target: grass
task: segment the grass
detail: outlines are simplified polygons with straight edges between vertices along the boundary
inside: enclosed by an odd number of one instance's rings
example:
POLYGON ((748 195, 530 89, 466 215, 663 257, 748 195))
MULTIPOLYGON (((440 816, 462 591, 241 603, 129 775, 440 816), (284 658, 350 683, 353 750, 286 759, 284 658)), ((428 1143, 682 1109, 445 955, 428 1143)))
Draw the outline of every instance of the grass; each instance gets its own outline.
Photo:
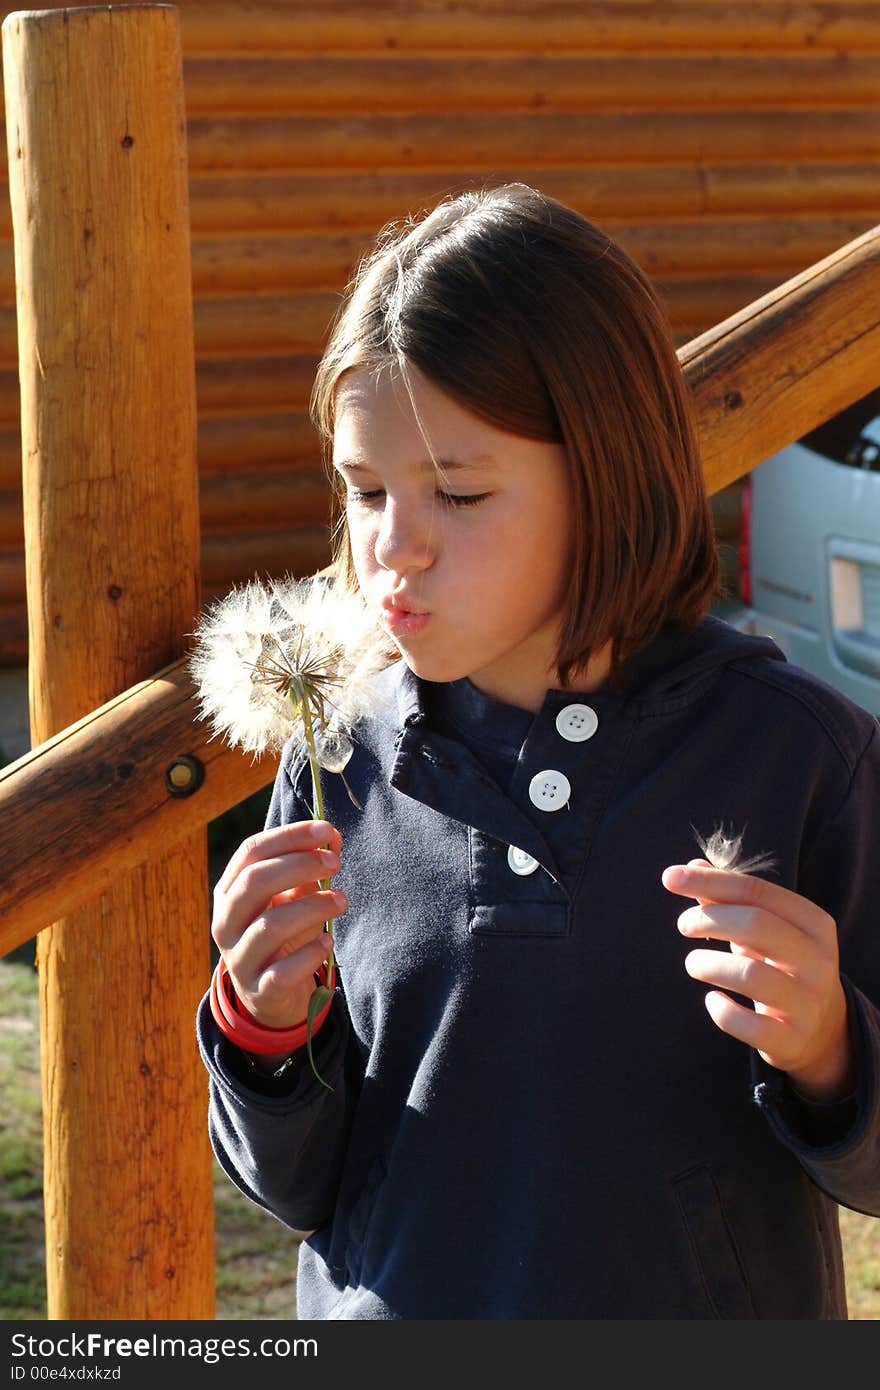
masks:
MULTIPOLYGON (((0 1320, 46 1319, 44 1222, 42 1184, 42 1134, 39 1064, 39 1009, 36 972, 26 956, 33 956, 32 946, 0 959, 0 1320)), ((214 1162, 216 1268, 216 1317, 223 1320, 295 1318, 296 1236, 238 1192, 214 1162)))
MULTIPOLYGON (((38 997, 35 972, 23 948, 0 960, 0 1320, 38 1320, 46 1318, 42 1181, 42 1135, 40 1106, 38 997)), ((237 1192, 215 1162, 216 1318, 222 1320, 281 1320, 295 1318, 296 1236, 237 1192)), ((880 1319, 880 1220, 843 1210, 841 1214, 851 1320, 880 1319)))

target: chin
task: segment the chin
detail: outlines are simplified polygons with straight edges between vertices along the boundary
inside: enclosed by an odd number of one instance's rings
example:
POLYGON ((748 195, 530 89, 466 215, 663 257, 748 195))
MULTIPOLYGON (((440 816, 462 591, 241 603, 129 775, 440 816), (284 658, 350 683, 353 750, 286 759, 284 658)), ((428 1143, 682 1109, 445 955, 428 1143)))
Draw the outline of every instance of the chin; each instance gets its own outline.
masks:
POLYGON ((402 658, 412 672, 421 679, 434 683, 446 683, 463 678, 468 673, 462 668, 460 663, 456 664, 447 661, 432 659, 425 654, 409 653, 400 648, 402 658))

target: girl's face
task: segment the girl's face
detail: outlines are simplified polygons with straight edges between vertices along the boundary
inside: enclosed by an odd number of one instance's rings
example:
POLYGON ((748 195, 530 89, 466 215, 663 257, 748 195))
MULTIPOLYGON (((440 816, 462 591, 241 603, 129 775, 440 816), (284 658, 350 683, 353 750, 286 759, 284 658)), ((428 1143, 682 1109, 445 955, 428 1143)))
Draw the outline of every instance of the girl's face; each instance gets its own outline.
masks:
POLYGON ((504 432, 464 409, 414 369, 409 370, 416 413, 399 373, 358 370, 345 374, 337 390, 332 462, 346 485, 346 514, 354 563, 360 587, 413 672, 428 681, 443 682, 465 677, 489 696, 536 712, 547 688, 557 684, 554 661, 567 578, 574 559, 572 496, 564 448, 504 432), (431 461, 431 449, 448 477, 445 484, 438 478, 431 461))

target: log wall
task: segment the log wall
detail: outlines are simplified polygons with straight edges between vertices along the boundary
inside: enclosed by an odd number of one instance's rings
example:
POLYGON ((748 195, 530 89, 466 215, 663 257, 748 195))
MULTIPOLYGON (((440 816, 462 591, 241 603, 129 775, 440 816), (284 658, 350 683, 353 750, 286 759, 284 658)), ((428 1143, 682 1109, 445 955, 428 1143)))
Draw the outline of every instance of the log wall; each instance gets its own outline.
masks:
MULTIPOLYGON (((310 572, 328 559, 326 485, 305 411, 312 373, 337 297, 362 249, 383 222, 429 206, 440 196, 482 182, 522 179, 573 205, 613 234, 651 275, 666 303, 681 345, 880 221, 880 2, 783 3, 779 0, 422 0, 181 0, 191 216, 203 589, 206 599, 255 573, 310 572)), ((27 658, 14 274, 8 190, 0 191, 0 666, 20 666, 27 658)))

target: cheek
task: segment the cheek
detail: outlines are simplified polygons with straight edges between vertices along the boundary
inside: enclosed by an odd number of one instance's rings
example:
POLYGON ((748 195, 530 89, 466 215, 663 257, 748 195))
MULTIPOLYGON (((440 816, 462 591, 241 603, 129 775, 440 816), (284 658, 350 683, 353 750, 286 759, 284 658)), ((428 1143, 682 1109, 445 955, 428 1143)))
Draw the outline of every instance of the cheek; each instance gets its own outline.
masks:
POLYGON ((371 525, 369 517, 355 515, 350 511, 346 511, 346 524, 350 548, 356 568, 369 563, 373 557, 376 527, 371 525))

